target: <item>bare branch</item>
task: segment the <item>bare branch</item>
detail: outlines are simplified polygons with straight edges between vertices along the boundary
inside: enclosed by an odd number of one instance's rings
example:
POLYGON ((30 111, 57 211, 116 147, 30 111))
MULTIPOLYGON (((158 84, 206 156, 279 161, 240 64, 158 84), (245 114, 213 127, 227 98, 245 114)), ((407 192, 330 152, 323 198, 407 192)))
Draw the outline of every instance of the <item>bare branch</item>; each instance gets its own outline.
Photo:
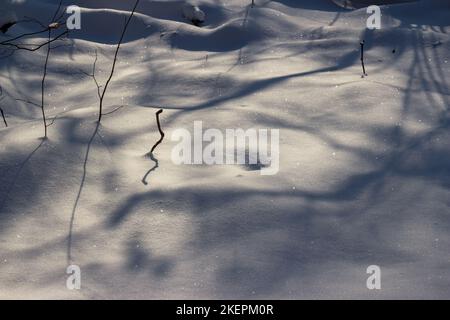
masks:
POLYGON ((23 102, 29 104, 30 104, 39 108, 40 108, 42 107, 38 104, 34 102, 27 100, 18 98, 14 100, 17 100, 15 101, 23 102))
MULTIPOLYGON (((59 19, 55 20, 57 17, 57 16, 61 9, 63 0, 60 0, 59 4, 55 12, 51 21, 51 22, 55 22, 59 19)), ((61 15, 62 16, 64 13, 61 14, 61 15)))
POLYGON ((19 36, 13 37, 15 38, 8 39, 4 41, 0 42, 0 45, 6 45, 11 42, 17 40, 21 39, 22 38, 34 35, 37 35, 48 31, 48 27, 44 27, 45 29, 36 32, 26 33, 19 36))
POLYGON ((102 114, 104 115, 108 115, 113 113, 119 110, 125 106, 122 105, 109 112, 105 113, 102 114))
POLYGON ((41 82, 41 108, 45 134, 44 135, 45 139, 47 136, 47 131, 48 127, 45 112, 45 79, 46 79, 48 63, 51 49, 50 43, 51 37, 51 29, 48 30, 48 34, 49 44, 48 42, 46 57, 44 65, 43 76, 41 82))
POLYGON ((18 21, 18 23, 27 22, 33 22, 39 24, 41 27, 46 28, 48 27, 43 23, 37 19, 33 17, 24 16, 25 19, 23 20, 18 21))
POLYGON ((95 84, 97 88, 97 94, 99 99, 101 99, 101 87, 99 84, 95 74, 96 72, 96 64, 98 60, 98 54, 96 49, 95 51, 95 58, 92 69, 92 73, 88 73, 82 70, 78 70, 82 73, 87 76, 91 77, 95 83, 95 84))
MULTIPOLYGON (((54 38, 48 38, 48 40, 41 44, 16 44, 9 42, 0 43, 0 45, 7 46, 11 47, 17 50, 23 50, 33 52, 38 50, 45 46, 50 44, 58 40, 65 35, 66 35, 70 32, 66 29, 65 31, 54 38), (25 46, 36 46, 33 48, 29 48, 25 46)), ((49 28, 46 30, 48 32, 52 30, 49 28)))
MULTIPOLYGON (((23 50, 31 52, 37 51, 43 47, 47 46, 42 78, 41 83, 41 102, 39 106, 41 109, 44 128, 44 137, 47 138, 47 130, 55 121, 56 117, 48 124, 45 111, 45 82, 47 75, 49 61, 51 50, 61 47, 59 46, 52 46, 53 43, 69 33, 67 27, 63 32, 52 38, 52 31, 58 29, 66 24, 62 20, 64 14, 64 10, 61 10, 63 0, 60 0, 57 8, 47 26, 35 18, 25 18, 28 20, 23 20, 20 22, 34 22, 40 25, 44 29, 39 31, 27 33, 0 42, 0 46, 9 47, 12 51, 11 55, 18 50, 23 50), (49 33, 45 42, 38 44, 33 44, 29 43, 23 44, 18 43, 15 41, 32 36, 41 34, 45 32, 49 33)), ((21 100, 34 105, 38 105, 29 101, 21 100)))
POLYGON ((54 123, 58 116, 57 115, 54 117, 53 118, 48 124, 47 127, 49 127, 54 124, 54 123))
POLYGON ((113 63, 110 74, 103 89, 100 97, 99 112, 98 122, 100 122, 102 117, 103 103, 105 95, 107 91, 109 85, 113 77, 118 56, 119 51, 126 32, 129 25, 134 15, 140 0, 136 0, 136 2, 133 8, 129 17, 126 22, 124 27, 115 52, 113 63))

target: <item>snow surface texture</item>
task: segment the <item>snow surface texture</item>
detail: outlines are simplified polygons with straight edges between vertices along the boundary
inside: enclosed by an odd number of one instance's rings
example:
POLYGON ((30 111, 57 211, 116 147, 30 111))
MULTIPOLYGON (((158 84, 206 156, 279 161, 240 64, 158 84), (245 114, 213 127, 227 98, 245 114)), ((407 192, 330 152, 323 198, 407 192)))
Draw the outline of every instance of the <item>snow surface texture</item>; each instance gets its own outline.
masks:
MULTIPOLYGON (((46 94, 48 118, 58 117, 49 130, 49 140, 41 140, 43 133, 39 107, 15 99, 40 102, 40 82, 46 51, 20 52, 0 61, 0 82, 6 98, 0 103, 8 117, 8 129, 0 125, 0 298, 446 298, 450 298, 450 125, 450 7, 446 1, 426 1, 382 6, 382 30, 366 30, 366 9, 346 10, 327 0, 258 0, 254 9, 244 0, 203 0, 196 3, 208 16, 201 29, 182 18, 182 1, 142 1, 131 24, 119 55, 117 69, 105 101, 105 113, 123 107, 105 117, 96 132, 97 94, 93 80, 79 71, 91 72, 95 49, 98 53, 97 74, 102 85, 107 77, 118 38, 135 0, 81 0, 72 2, 82 7, 82 30, 70 33, 70 39, 51 52, 46 94), (280 128, 280 172, 274 176, 260 176, 259 171, 247 166, 175 166, 171 160, 171 131, 180 128, 192 129, 194 120, 202 120, 206 128, 280 128), (167 137, 154 153, 160 166, 151 172, 155 162, 144 156, 159 138, 154 111, 165 108, 160 120, 167 137), (66 290, 67 265, 80 265, 82 274, 81 290, 66 290), (366 267, 375 264, 382 268, 381 290, 366 289, 366 267), (368 77, 360 78, 359 41, 366 40, 365 60, 368 77), (149 172, 147 186, 140 179, 149 172)), ((57 0, 31 0, 10 4, 14 14, 48 21, 56 8, 57 0)), ((36 30, 35 23, 15 25, 1 39, 36 30)))

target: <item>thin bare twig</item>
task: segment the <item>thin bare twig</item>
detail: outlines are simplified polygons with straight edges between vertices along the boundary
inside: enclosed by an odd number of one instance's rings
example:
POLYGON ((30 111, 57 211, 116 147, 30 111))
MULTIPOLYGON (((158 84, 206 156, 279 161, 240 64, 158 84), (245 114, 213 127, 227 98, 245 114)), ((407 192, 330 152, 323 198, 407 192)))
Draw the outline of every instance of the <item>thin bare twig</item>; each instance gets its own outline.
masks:
POLYGON ((37 103, 24 99, 23 99, 18 98, 14 100, 21 102, 23 102, 29 104, 30 104, 39 108, 42 108, 40 107, 42 106, 37 103))
MULTIPOLYGON (((19 45, 12 44, 12 42, 29 36, 36 35, 49 31, 49 29, 52 29, 52 25, 54 26, 56 22, 58 27, 62 24, 58 21, 60 21, 64 14, 64 10, 57 20, 56 18, 58 14, 61 10, 62 4, 62 0, 60 0, 59 4, 49 24, 46 26, 41 22, 35 18, 28 17, 24 20, 15 23, 24 22, 34 22, 40 25, 44 29, 36 32, 26 33, 4 41, 0 42, 0 45, 6 45, 13 46, 19 49, 31 51, 35 51, 49 43, 44 43, 40 45, 33 49, 26 48, 19 45)), ((61 34, 58 38, 69 32, 67 30, 66 33, 61 34)))
POLYGON ((52 125, 57 117, 55 117, 48 125, 45 113, 45 82, 47 74, 47 70, 51 49, 52 51, 51 43, 56 40, 63 34, 69 32, 67 30, 59 36, 53 39, 52 40, 51 35, 52 29, 59 27, 59 23, 54 21, 61 9, 63 0, 60 0, 59 4, 50 22, 48 29, 48 40, 46 56, 44 67, 43 75, 41 83, 41 108, 45 133, 44 137, 47 138, 48 127, 52 125))
POLYGON ((58 116, 57 115, 54 117, 53 118, 48 124, 47 127, 49 127, 54 124, 54 123, 58 116))
POLYGON ((55 22, 60 19, 61 19, 62 15, 64 15, 64 13, 62 13, 58 19, 56 19, 59 12, 60 12, 62 5, 63 0, 60 0, 59 4, 52 18, 52 21, 50 22, 55 22))
POLYGON ((159 140, 155 143, 151 149, 149 154, 153 154, 153 153, 156 148, 163 140, 165 135, 163 131, 162 130, 160 122, 160 115, 163 111, 163 109, 161 109, 156 112, 156 117, 158 129, 161 136, 159 140))
MULTIPOLYGON (((61 11, 63 0, 60 0, 57 8, 47 26, 35 18, 25 18, 28 20, 23 20, 20 22, 34 22, 40 25, 44 29, 39 31, 27 33, 0 42, 0 46, 9 47, 13 50, 12 52, 19 50, 23 50, 33 52, 38 50, 47 45, 47 47, 41 83, 41 103, 39 106, 41 110, 44 128, 44 137, 47 138, 47 130, 55 121, 56 117, 48 124, 45 111, 45 82, 47 75, 51 50, 56 48, 59 46, 52 46, 52 43, 58 40, 69 33, 68 27, 61 33, 55 37, 52 38, 52 31, 66 25, 62 20, 64 16, 64 10, 61 11), (40 44, 24 44, 16 43, 15 41, 31 36, 40 34, 46 32, 48 33, 47 40, 40 44)), ((21 100, 34 105, 37 105, 29 101, 21 100)))
POLYGON ((97 94, 100 101, 101 97, 101 87, 99 84, 95 74, 96 74, 96 64, 98 60, 98 54, 96 49, 95 51, 95 59, 93 64, 92 73, 88 73, 82 70, 80 70, 80 72, 87 76, 91 77, 95 83, 95 84, 97 88, 97 94))
POLYGON ((118 56, 119 51, 126 32, 129 25, 135 13, 140 0, 136 0, 136 2, 132 10, 130 15, 127 20, 124 27, 120 38, 116 49, 112 66, 110 74, 106 82, 101 94, 99 104, 99 113, 98 122, 101 122, 102 117, 103 103, 105 95, 107 91, 109 85, 113 77, 118 56))
MULTIPOLYGON (((43 76, 41 82, 41 108, 44 127, 44 136, 46 139, 47 135, 48 127, 45 112, 45 81, 47 74, 47 70, 51 47, 49 42, 47 49, 46 57, 44 67, 43 76)), ((49 29, 48 32, 48 38, 50 42, 51 36, 51 29, 49 29)))
POLYGON ((108 115, 113 113, 124 107, 122 104, 121 106, 120 106, 109 112, 105 113, 102 114, 104 115, 108 115))
MULTIPOLYGON (((43 47, 52 43, 58 40, 62 37, 68 34, 69 32, 70 31, 66 30, 60 34, 52 39, 48 39, 48 40, 40 44, 17 44, 9 42, 0 43, 0 45, 12 47, 12 49, 21 50, 23 50, 31 52, 37 51, 43 47)), ((50 27, 49 29, 45 30, 48 32, 51 31, 50 27)))
POLYGON ((48 31, 48 27, 44 27, 44 29, 36 32, 26 33, 15 37, 10 39, 5 40, 0 42, 0 45, 5 45, 13 41, 19 40, 19 39, 30 36, 35 35, 37 35, 48 31))
POLYGON ((17 23, 28 22, 33 22, 39 24, 41 27, 46 28, 48 27, 43 23, 37 19, 33 17, 25 16, 23 17, 26 19, 18 21, 17 23))

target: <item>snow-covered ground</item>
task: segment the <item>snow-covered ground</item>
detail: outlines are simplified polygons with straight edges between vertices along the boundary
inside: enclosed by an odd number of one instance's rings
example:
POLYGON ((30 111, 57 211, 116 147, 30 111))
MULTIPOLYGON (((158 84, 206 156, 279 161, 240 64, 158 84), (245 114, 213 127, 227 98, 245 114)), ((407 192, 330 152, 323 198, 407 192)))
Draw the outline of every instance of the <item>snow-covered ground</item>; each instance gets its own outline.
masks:
MULTIPOLYGON (((105 116, 96 131, 98 104, 95 83, 80 71, 90 72, 98 51, 97 74, 102 85, 106 80, 120 33, 135 0, 74 0, 70 3, 82 7, 82 30, 74 31, 51 52, 46 83, 47 112, 49 119, 57 117, 44 141, 40 109, 27 101, 40 104, 41 79, 46 49, 33 52, 21 51, 0 60, 0 84, 6 97, 0 104, 7 116, 8 128, 0 121, 0 298, 126 298, 237 298, 450 298, 450 3, 432 0, 382 6, 382 29, 366 29, 366 9, 346 10, 327 0, 256 0, 256 7, 250 8, 250 0, 200 0, 195 2, 207 15, 201 29, 184 20, 182 12, 183 1, 156 1, 142 0, 128 30, 118 58, 117 69, 105 101, 105 112, 117 110, 105 116), (182 127, 191 131, 197 119, 207 128, 257 128, 280 129, 280 169, 278 175, 264 176, 252 166, 232 165, 175 165, 171 158, 171 132, 182 127), (162 107, 161 123, 167 137, 154 153, 160 166, 147 175, 147 186, 140 181, 154 166, 153 160, 144 156, 159 138, 154 113, 162 107), (66 267, 72 263, 81 267, 81 290, 66 289, 66 267), (382 273, 381 290, 366 289, 367 266, 379 265, 382 273), (359 52, 361 40, 365 40, 365 62, 368 75, 362 79, 359 52)), ((31 17, 48 22, 57 6, 58 0, 26 0, 0 3, 1 16, 31 17)), ((41 28, 34 23, 20 23, 0 37, 0 41, 41 28)), ((38 42, 45 41, 46 33, 30 38, 38 42)))

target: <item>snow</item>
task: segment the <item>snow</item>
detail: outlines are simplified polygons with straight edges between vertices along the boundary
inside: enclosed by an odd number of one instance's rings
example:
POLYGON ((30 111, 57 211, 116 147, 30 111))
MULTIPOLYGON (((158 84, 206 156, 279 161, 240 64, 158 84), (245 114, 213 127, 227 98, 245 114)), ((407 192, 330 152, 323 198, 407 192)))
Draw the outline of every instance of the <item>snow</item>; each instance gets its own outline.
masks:
POLYGON ((195 24, 200 24, 204 22, 206 17, 205 18, 205 13, 197 6, 187 3, 188 4, 184 4, 182 8, 183 14, 184 17, 195 24))
MULTIPOLYGON (((106 81, 120 32, 135 0, 80 0, 75 3, 82 7, 82 29, 70 33, 69 39, 51 53, 46 85, 48 118, 57 117, 44 141, 40 108, 17 99, 40 103, 40 83, 46 51, 20 52, 0 61, 0 83, 6 96, 0 103, 7 116, 9 128, 0 127, 0 298, 62 298, 66 299, 141 298, 147 299, 332 298, 450 298, 450 195, 449 138, 450 5, 444 1, 423 1, 382 5, 382 29, 366 30, 366 9, 346 10, 327 0, 294 0, 258 1, 253 9, 247 0, 202 0, 195 3, 208 17, 200 29, 181 16, 184 1, 141 1, 120 49, 117 68, 105 101, 105 112, 118 110, 103 117, 101 125, 97 127, 98 101, 95 83, 80 71, 91 72, 97 49, 97 78, 102 85, 106 81), (195 121, 202 121, 205 128, 229 129, 240 128, 280 129, 280 169, 277 175, 264 176, 256 169, 240 165, 175 165, 171 159, 171 132, 182 127, 190 131, 195 121), (81 267, 81 290, 66 289, 66 267, 72 263, 81 267), (382 273, 381 290, 366 289, 367 266, 380 265, 382 273), (161 124, 166 136, 154 153, 159 165, 145 155, 159 138, 154 113, 162 107, 161 124), (365 63, 368 76, 362 79, 358 44, 365 39, 365 63), (147 173, 147 186, 141 181, 147 173)), ((0 4, 0 9, 11 10, 19 17, 30 16, 45 22, 51 18, 59 0, 32 0, 0 4)), ((37 24, 26 23, 13 26, 0 40, 36 30, 37 24)), ((35 43, 45 40, 45 34, 32 38, 35 43)))

